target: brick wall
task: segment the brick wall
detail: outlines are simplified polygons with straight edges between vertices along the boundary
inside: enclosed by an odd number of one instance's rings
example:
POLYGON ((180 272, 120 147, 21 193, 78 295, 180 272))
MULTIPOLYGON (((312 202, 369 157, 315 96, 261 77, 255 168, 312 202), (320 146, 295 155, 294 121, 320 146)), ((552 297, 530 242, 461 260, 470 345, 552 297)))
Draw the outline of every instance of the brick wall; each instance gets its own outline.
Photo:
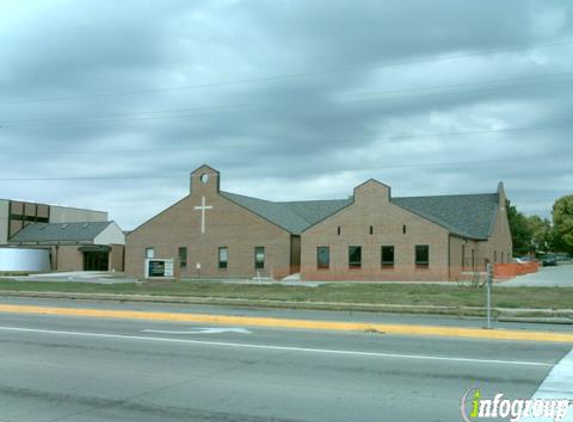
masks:
POLYGON ((120 271, 118 272, 124 271, 124 253, 125 247, 124 245, 112 244, 111 246, 111 250, 109 254, 109 271, 120 271))
POLYGON ((53 246, 52 249, 52 259, 55 261, 57 258, 57 266, 53 269, 61 272, 74 271, 83 271, 83 253, 79 251, 79 245, 62 245, 57 247, 53 246))
POLYGON ((219 173, 205 165, 193 173, 191 183, 191 194, 130 233, 126 239, 126 274, 139 278, 144 277, 145 249, 152 246, 155 251, 155 258, 175 259, 176 275, 182 278, 229 278, 252 278, 258 274, 262 277, 282 278, 290 273, 290 264, 291 234, 239 205, 219 195, 219 173), (254 251, 256 246, 263 246, 265 250, 265 267, 257 271, 254 267, 254 251), (228 247, 228 263, 226 269, 218 268, 218 251, 220 247, 228 247), (194 208, 201 205, 204 197, 206 206, 213 207, 205 211, 205 233, 202 232, 201 211, 194 208), (187 266, 181 267, 178 258, 179 247, 187 247, 187 266), (199 178, 206 173, 210 178, 205 184, 199 178), (201 264, 201 270, 197 270, 197 263, 201 264))
POLYGON ((310 280, 448 280, 448 249, 449 235, 447 230, 404 209, 390 202, 390 188, 378 182, 371 180, 355 189, 355 202, 331 217, 306 230, 302 236, 302 278, 310 280), (350 245, 362 246, 362 264, 360 269, 348 269, 348 249, 350 245), (417 267, 415 261, 415 245, 429 245, 429 265, 425 267, 417 267), (381 264, 381 245, 393 245, 395 262, 393 268, 383 268, 381 264), (317 269, 317 250, 318 246, 330 246, 330 265, 328 269, 317 269))
POLYGON ((485 260, 501 262, 502 252, 504 263, 510 258, 511 242, 505 209, 505 196, 502 183, 498 189, 500 205, 491 238, 486 241, 478 241, 451 235, 447 229, 393 203, 389 187, 372 179, 354 189, 354 203, 306 230, 300 237, 293 235, 219 194, 219 172, 204 165, 191 175, 191 194, 127 235, 125 271, 130 276, 143 277, 146 248, 153 248, 157 259, 174 259, 176 276, 182 278, 249 278, 257 275, 279 279, 300 269, 302 278, 308 280, 416 280, 423 281, 464 279, 464 274, 483 269, 485 260), (330 247, 330 262, 328 268, 317 268, 317 249, 320 245, 330 247), (359 268, 349 268, 349 246, 361 246, 362 256, 359 268), (416 245, 429 246, 429 265, 417 265, 416 260, 416 245), (383 266, 381 260, 382 245, 394 247, 394 266, 383 266), (254 252, 257 245, 265 248, 265 267, 257 272, 254 263, 254 252), (219 268, 218 253, 220 246, 228 249, 228 268, 219 268), (180 265, 178 250, 186 247, 187 256, 186 265, 180 265), (202 211, 196 208, 204 204, 209 208, 205 210, 204 231, 202 225, 202 211))

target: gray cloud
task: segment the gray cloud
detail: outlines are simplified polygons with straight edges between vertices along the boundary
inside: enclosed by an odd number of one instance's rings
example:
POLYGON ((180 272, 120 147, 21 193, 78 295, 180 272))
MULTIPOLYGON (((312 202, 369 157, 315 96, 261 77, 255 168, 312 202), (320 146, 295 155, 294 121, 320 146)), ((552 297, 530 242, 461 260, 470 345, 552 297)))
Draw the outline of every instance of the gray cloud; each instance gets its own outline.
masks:
POLYGON ((187 193, 189 171, 206 161, 222 171, 224 189, 274 199, 346 197, 355 185, 372 176, 391 185, 396 196, 494 191, 498 180, 505 180, 509 198, 523 211, 547 216, 556 197, 571 192, 570 145, 573 124, 569 124, 573 100, 573 8, 569 1, 512 0, 494 4, 452 1, 288 1, 274 2, 221 0, 217 1, 101 1, 35 1, 0 5, 0 142, 3 165, 0 174, 1 196, 103 209, 129 230, 187 193), (69 178, 73 180, 8 181, 8 179, 69 178))

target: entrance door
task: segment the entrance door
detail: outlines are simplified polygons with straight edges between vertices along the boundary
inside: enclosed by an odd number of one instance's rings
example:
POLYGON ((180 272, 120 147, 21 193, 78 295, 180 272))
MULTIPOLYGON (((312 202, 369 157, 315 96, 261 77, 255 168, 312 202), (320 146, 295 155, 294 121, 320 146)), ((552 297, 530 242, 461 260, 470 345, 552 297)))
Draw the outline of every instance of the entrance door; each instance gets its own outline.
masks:
POLYGON ((109 252, 92 251, 90 252, 84 252, 84 271, 108 271, 108 266, 109 252))

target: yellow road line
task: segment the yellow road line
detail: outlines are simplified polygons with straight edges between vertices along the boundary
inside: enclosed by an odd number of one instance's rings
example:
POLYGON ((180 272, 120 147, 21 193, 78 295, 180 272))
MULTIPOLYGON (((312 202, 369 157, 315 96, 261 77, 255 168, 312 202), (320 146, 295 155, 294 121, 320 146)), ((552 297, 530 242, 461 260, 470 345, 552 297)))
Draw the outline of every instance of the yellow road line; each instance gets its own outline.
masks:
POLYGON ((341 331, 362 331, 373 330, 387 334, 452 337, 503 340, 573 343, 573 334, 549 332, 505 330, 501 329, 489 330, 474 328, 428 326, 397 324, 382 324, 309 320, 303 320, 238 316, 180 313, 152 312, 74 308, 66 308, 0 304, 0 312, 13 313, 36 314, 104 318, 131 319, 180 322, 219 324, 249 326, 341 331))

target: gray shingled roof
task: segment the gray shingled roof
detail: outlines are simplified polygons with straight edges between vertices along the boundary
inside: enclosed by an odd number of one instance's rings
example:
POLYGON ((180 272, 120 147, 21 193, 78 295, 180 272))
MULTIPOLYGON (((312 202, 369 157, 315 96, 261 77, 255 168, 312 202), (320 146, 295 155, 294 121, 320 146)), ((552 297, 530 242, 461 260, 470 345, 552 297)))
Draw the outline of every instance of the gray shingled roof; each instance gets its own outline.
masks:
POLYGON ((498 193, 491 194, 479 194, 419 197, 392 198, 392 202, 446 228, 454 234, 475 239, 487 239, 491 234, 495 221, 498 203, 498 193))
POLYGON ((106 222, 48 223, 38 223, 30 224, 14 235, 9 242, 88 242, 92 241, 105 229, 113 222, 108 221, 106 222))
POLYGON ((277 202, 281 205, 301 216, 311 225, 324 219, 350 204, 353 200, 349 199, 343 199, 341 200, 314 200, 290 202, 277 202))
MULTIPOLYGON (((486 239, 490 236, 495 220, 498 201, 497 193, 491 194, 480 194, 416 197, 391 198, 393 203, 444 227, 454 234, 475 239, 486 239)), ((294 234, 298 234, 352 203, 352 199, 281 202, 273 202, 226 192, 220 192, 224 197, 248 209, 284 229, 294 234)))
POLYGON ((309 222, 301 216, 282 204, 241 195, 225 192, 220 192, 221 195, 234 202, 250 210, 273 223, 296 235, 309 226, 309 222))

